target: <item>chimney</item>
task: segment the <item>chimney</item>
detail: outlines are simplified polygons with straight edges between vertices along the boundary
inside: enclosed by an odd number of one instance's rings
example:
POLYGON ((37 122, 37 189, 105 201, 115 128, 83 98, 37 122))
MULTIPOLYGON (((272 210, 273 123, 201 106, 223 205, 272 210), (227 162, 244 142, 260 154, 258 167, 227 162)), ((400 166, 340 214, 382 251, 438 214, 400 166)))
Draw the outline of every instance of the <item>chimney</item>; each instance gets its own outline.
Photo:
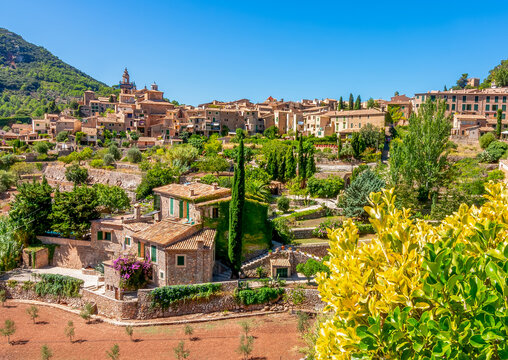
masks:
POLYGON ((141 218, 141 205, 139 203, 134 205, 134 217, 136 220, 141 218))
POLYGON ((194 189, 190 189, 190 196, 194 196, 194 189))
POLYGON ((198 240, 197 243, 197 249, 203 249, 204 247, 204 241, 202 240, 198 240))
POLYGON ((160 210, 156 212, 155 215, 155 220, 156 222, 160 222, 162 219, 162 210, 161 212, 160 210))
POLYGON ((213 184, 213 189, 216 190, 218 190, 219 187, 217 183, 213 183, 212 186, 213 184))

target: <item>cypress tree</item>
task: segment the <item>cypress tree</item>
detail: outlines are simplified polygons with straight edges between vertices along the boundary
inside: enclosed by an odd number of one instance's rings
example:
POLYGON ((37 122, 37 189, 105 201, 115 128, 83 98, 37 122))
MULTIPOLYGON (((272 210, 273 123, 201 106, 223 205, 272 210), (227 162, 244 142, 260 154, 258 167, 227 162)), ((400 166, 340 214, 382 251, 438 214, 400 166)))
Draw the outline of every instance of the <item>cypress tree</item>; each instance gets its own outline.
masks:
POLYGON ((286 168, 286 162, 285 153, 281 151, 279 153, 278 151, 277 162, 277 166, 278 180, 282 182, 284 182, 285 178, 286 168))
POLYGON ((298 174, 302 179, 305 178, 305 157, 303 147, 303 137, 304 136, 300 135, 298 147, 298 174))
POLYGON ((348 107, 349 110, 353 110, 354 108, 354 98, 352 93, 350 93, 348 107))
POLYGON ((343 105, 343 100, 342 96, 341 96, 338 103, 338 107, 337 109, 338 111, 342 110, 344 106, 343 105))
POLYGON ((243 135, 240 135, 240 140, 238 150, 237 164, 235 169, 232 187, 232 196, 229 211, 229 230, 228 255, 232 268, 232 278, 238 278, 241 269, 243 228, 243 216, 245 197, 245 180, 244 157, 244 150, 243 135))
POLYGON ((340 153, 342 150, 342 141, 339 133, 338 138, 338 154, 340 157, 340 153))
POLYGON ((314 156, 314 151, 312 146, 307 153, 306 166, 306 177, 309 178, 316 172, 316 166, 314 156))
POLYGON ((286 162, 286 167, 285 180, 289 180, 293 179, 296 175, 296 163, 295 158, 293 153, 293 149, 291 146, 287 148, 285 164, 286 162))
POLYGON ((498 109, 497 112, 497 121, 496 132, 496 136, 499 140, 500 139, 502 130, 502 109, 498 109))
POLYGON ((355 103, 354 109, 356 110, 360 110, 361 108, 361 99, 360 95, 358 95, 355 103))

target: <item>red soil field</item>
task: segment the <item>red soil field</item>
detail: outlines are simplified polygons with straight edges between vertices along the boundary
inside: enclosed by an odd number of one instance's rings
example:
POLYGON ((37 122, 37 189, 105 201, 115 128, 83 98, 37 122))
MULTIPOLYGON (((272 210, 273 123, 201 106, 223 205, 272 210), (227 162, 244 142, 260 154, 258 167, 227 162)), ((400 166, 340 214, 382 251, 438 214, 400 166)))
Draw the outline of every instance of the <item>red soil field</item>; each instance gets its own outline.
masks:
POLYGON ((297 317, 285 313, 239 319, 233 319, 190 324, 193 328, 195 340, 191 341, 189 336, 184 334, 184 325, 156 325, 148 327, 134 327, 133 342, 129 339, 124 327, 116 326, 101 322, 87 323, 77 315, 55 308, 39 305, 39 317, 34 325, 26 312, 29 305, 7 300, 5 308, 0 307, 0 327, 3 327, 5 320, 10 319, 15 322, 16 332, 11 338, 12 345, 7 344, 7 337, 0 338, 0 359, 40 359, 41 346, 47 344, 53 354, 52 360, 59 359, 109 359, 106 353, 115 343, 119 345, 121 360, 134 359, 138 360, 151 359, 176 359, 174 349, 182 339, 185 343, 185 349, 190 350, 189 360, 243 359, 236 351, 239 345, 239 339, 242 332, 240 321, 250 321, 252 328, 251 333, 255 338, 251 360, 287 360, 300 359, 304 357, 297 351, 303 344, 296 327, 297 317), (65 337, 64 330, 69 320, 74 321, 75 333, 74 342, 70 343, 69 339, 65 337))

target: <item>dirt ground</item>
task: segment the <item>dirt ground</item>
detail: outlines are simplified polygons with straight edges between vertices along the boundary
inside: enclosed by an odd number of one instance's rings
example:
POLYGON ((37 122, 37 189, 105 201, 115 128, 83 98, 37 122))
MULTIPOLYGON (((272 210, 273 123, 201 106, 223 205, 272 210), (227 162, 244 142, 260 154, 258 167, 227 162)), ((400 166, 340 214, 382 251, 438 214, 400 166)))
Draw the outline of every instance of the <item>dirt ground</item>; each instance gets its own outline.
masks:
POLYGON ((278 314, 242 319, 237 319, 191 324, 194 331, 192 340, 184 332, 184 325, 169 325, 145 327, 134 327, 133 341, 130 340, 124 328, 100 322, 88 324, 77 315, 47 306, 39 306, 39 317, 35 325, 25 311, 30 305, 9 301, 4 308, 0 307, 0 327, 3 327, 5 320, 10 319, 15 322, 16 332, 11 338, 13 345, 9 345, 6 338, 0 338, 0 359, 40 359, 41 347, 45 344, 50 348, 53 354, 52 360, 59 359, 109 359, 105 352, 118 343, 120 350, 120 359, 176 359, 173 349, 183 340, 190 353, 189 359, 218 359, 225 360, 242 358, 237 352, 241 330, 240 321, 249 321, 252 326, 251 334, 255 337, 251 359, 259 360, 264 359, 287 360, 303 358, 297 351, 303 345, 296 327, 297 317, 287 314, 278 314), (64 329, 70 319, 74 322, 75 334, 73 344, 64 334, 64 329))

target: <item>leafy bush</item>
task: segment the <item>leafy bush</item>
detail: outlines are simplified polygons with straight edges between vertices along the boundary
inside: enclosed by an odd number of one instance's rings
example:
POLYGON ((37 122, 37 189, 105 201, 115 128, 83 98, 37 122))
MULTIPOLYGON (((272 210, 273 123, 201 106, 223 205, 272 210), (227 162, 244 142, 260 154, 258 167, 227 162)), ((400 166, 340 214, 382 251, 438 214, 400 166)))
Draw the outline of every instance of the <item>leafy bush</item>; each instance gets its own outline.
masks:
POLYGON ((104 161, 101 159, 94 159, 90 162, 90 166, 94 168, 102 168, 104 165, 104 161))
POLYGON ((115 162, 115 160, 114 155, 108 153, 104 155, 103 159, 102 159, 105 166, 112 166, 115 162))
POLYGON ((234 295, 237 302, 243 305, 247 305, 262 304, 267 303, 276 299, 280 297, 284 293, 284 289, 282 288, 263 287, 258 289, 236 289, 234 295))
POLYGON ((328 274, 330 273, 330 269, 326 265, 322 264, 324 263, 311 258, 304 263, 301 263, 297 265, 296 270, 298 273, 301 273, 305 275, 308 279, 316 275, 317 273, 322 272, 328 274))
POLYGON ((291 220, 287 217, 280 217, 272 220, 273 230, 273 240, 286 244, 290 243, 294 239, 294 235, 290 228, 291 220))
POLYGON ((341 359, 502 359, 508 358, 508 336, 506 332, 506 304, 508 257, 508 244, 506 240, 506 230, 508 215, 508 189, 506 184, 486 184, 486 203, 480 208, 461 205, 458 211, 448 217, 436 227, 422 221, 413 222, 409 211, 396 209, 393 189, 371 194, 372 206, 367 208, 372 223, 378 234, 368 245, 360 245, 355 225, 348 219, 343 229, 334 233, 335 238, 331 243, 329 266, 332 272, 331 276, 317 276, 320 296, 330 310, 330 319, 322 322, 316 345, 317 359, 334 357, 341 359))
POLYGON ((202 183, 210 185, 218 182, 218 178, 215 176, 211 174, 204 175, 206 176, 201 177, 199 181, 202 183))
POLYGON ((72 297, 79 297, 79 291, 84 282, 82 280, 67 276, 56 274, 40 274, 40 280, 35 285, 35 292, 40 296, 51 295, 59 297, 59 296, 72 297))
POLYGON ((130 148, 127 152, 127 157, 130 163, 138 163, 142 161, 142 154, 140 150, 136 147, 132 147, 134 148, 130 148))
POLYGON ((77 164, 72 165, 67 167, 65 172, 65 176, 67 180, 76 184, 81 184, 85 183, 88 179, 88 170, 85 168, 81 167, 77 164))
POLYGON ((320 238, 327 238, 328 234, 327 228, 333 230, 342 226, 342 222, 338 220, 336 220, 328 219, 319 224, 312 232, 313 236, 320 238))
POLYGON ((479 138, 479 143, 482 149, 486 149, 490 144, 491 143, 496 140, 494 133, 490 132, 483 135, 479 138))
POLYGON ((289 210, 290 200, 286 196, 282 195, 277 200, 277 208, 281 211, 285 213, 286 212, 289 210))
POLYGON ((151 307, 156 307, 166 309, 173 303, 184 300, 194 300, 204 298, 208 298, 213 295, 219 293, 223 285, 214 283, 206 283, 208 284, 190 285, 183 285, 159 287, 150 292, 151 303, 151 307))
POLYGON ((490 157, 491 162, 496 162, 505 154, 508 149, 508 144, 505 143, 500 141, 494 141, 489 144, 489 145, 486 150, 486 151, 490 157))

